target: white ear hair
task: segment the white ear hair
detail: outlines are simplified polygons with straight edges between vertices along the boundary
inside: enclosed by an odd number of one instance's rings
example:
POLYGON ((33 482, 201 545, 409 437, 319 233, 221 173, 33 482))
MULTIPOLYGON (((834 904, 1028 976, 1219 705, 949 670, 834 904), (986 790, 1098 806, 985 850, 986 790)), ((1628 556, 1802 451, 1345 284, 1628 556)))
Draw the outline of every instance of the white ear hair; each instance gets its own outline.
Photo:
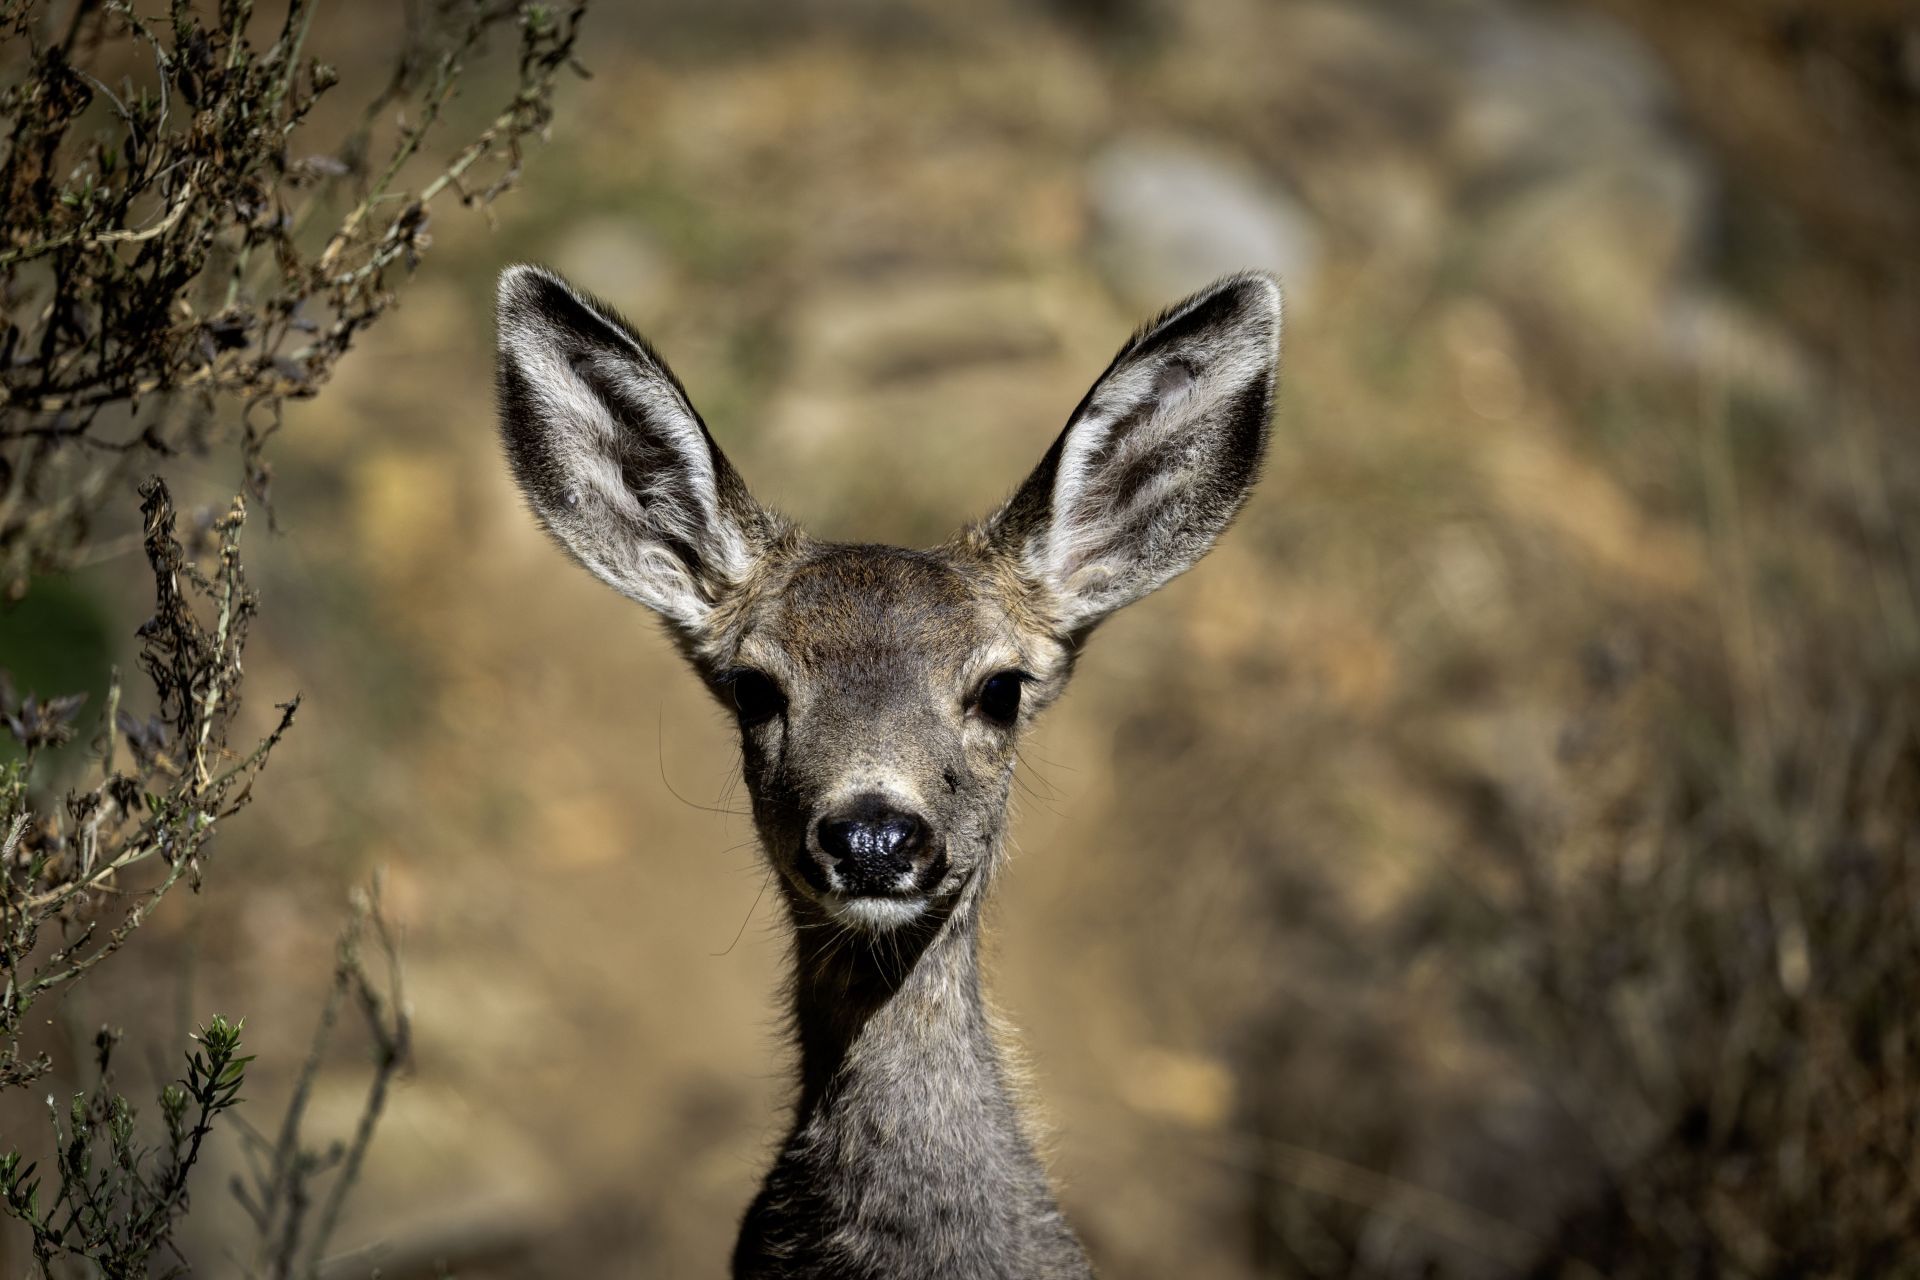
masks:
POLYGON ((1135 335, 1085 397, 1047 457, 989 524, 989 535, 1017 556, 1028 575, 1051 591, 1063 633, 1078 633, 1184 571, 1204 555, 1242 506, 1264 455, 1278 360, 1282 298, 1277 284, 1265 275, 1247 274, 1225 279, 1171 309, 1135 335))
POLYGON ((609 308, 542 267, 516 266, 502 274, 498 294, 498 359, 502 439, 519 485, 541 522, 576 559, 609 584, 690 633, 703 625, 718 596, 748 577, 766 520, 708 434, 674 375, 647 344, 609 308))

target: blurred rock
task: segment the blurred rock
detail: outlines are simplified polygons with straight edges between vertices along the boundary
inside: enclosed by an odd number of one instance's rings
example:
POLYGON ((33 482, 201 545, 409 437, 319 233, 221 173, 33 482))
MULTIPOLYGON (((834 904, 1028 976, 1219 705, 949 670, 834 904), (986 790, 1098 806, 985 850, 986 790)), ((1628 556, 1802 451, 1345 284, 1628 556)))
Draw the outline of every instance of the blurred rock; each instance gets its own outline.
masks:
POLYGON ((1701 156, 1667 122, 1671 94, 1659 69, 1626 33, 1598 19, 1576 15, 1543 15, 1495 10, 1468 26, 1461 49, 1464 97, 1453 131, 1455 153, 1473 202, 1483 206, 1488 275, 1501 291, 1558 324, 1564 338, 1599 356, 1635 359, 1658 355, 1663 304, 1679 283, 1697 271, 1716 193, 1701 156))
POLYGON ((1560 325, 1561 336, 1600 358, 1656 356, 1662 329, 1660 315, 1669 296, 1694 272, 1706 203, 1704 180, 1690 162, 1668 151, 1651 151, 1602 159, 1583 169, 1528 186, 1489 221, 1488 277, 1502 292, 1560 325))
POLYGON ((1731 297, 1703 285, 1684 290, 1666 302, 1659 336, 1670 359, 1701 374, 1715 385, 1738 388, 1778 402, 1802 405, 1813 392, 1813 376, 1799 347, 1784 330, 1731 297))
POLYGON ((1596 143, 1609 152, 1638 153, 1660 143, 1673 97, 1662 70, 1626 31, 1603 19, 1582 13, 1543 13, 1506 6, 1490 7, 1464 28, 1460 52, 1466 83, 1458 136, 1480 167, 1578 169, 1592 164, 1596 143))
POLYGON ((1133 305, 1151 309, 1168 303, 1227 273, 1252 268, 1275 272, 1282 280, 1290 307, 1301 305, 1310 294, 1322 254, 1319 223, 1303 205, 1240 158, 1195 142, 1161 137, 1127 137, 1115 142, 1093 159, 1088 175, 1097 257, 1115 289, 1133 305))

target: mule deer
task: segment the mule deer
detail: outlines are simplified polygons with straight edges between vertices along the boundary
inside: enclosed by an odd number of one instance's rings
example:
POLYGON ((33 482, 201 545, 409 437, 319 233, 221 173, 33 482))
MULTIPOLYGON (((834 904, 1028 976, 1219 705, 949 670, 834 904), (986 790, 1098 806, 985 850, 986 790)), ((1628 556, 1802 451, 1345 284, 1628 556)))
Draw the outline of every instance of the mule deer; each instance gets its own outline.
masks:
POLYGON ((515 266, 500 278, 498 324, 499 390, 504 448, 526 501, 562 547, 610 586, 660 614, 703 681, 736 716, 755 822, 792 924, 791 1006, 801 1065, 793 1127, 740 1230, 732 1271, 751 1278, 1076 1277, 1093 1273, 1059 1210, 1021 1119, 981 996, 978 953, 982 904, 1000 861, 1018 737, 1062 691, 1085 638, 1104 617, 1185 571, 1207 551, 1241 508, 1263 459, 1278 356, 1282 298, 1273 280, 1253 273, 1227 278, 1171 309, 1128 340, 1033 472, 997 512, 932 551, 818 542, 752 498, 664 362, 612 309, 540 267, 515 266))

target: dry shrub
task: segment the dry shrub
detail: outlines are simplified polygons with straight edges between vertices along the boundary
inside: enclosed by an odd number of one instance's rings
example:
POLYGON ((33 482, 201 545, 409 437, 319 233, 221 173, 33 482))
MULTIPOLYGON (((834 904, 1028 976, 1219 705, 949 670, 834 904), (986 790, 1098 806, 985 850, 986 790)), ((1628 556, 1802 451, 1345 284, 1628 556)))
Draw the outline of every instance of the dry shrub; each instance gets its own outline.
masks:
MULTIPOLYGON (((430 208, 450 198, 483 209, 518 179, 523 141, 543 131, 584 10, 502 0, 442 0, 412 7, 388 80, 368 97, 347 134, 316 145, 307 118, 341 77, 305 51, 317 5, 295 0, 263 44, 248 0, 224 0, 208 9, 176 0, 159 21, 118 0, 5 0, 0 164, 0 598, 17 602, 37 578, 113 552, 95 542, 131 472, 238 442, 236 477, 259 506, 270 502, 267 445, 287 400, 314 396, 357 337, 384 313, 426 246, 430 208), (518 71, 494 119, 416 182, 417 170, 469 61, 496 30, 518 39, 518 71)), ((13 742, 0 764, 0 1088, 29 1086, 55 1066, 26 1043, 27 1020, 118 951, 180 882, 198 888, 216 830, 256 797, 255 782, 294 716, 296 697, 257 744, 229 745, 243 682, 242 648, 259 603, 246 584, 238 550, 248 504, 182 517, 157 475, 141 485, 141 533, 155 595, 152 616, 139 630, 138 662, 153 692, 147 715, 124 708, 117 672, 82 777, 48 757, 79 732, 80 695, 17 689, 0 669, 0 719, 13 742)), ((204 1138, 237 1098, 249 1058, 239 1053, 240 1021, 207 1022, 181 1082, 161 1090, 162 1135, 147 1143, 110 1071, 116 1031, 96 1038, 94 1085, 54 1111, 51 1162, 0 1155, 0 1209, 25 1226, 38 1272, 135 1276, 184 1264, 172 1242, 204 1138)), ((252 1274, 314 1276, 410 1041, 392 939, 371 903, 350 922, 311 1059, 276 1139, 253 1138, 254 1177, 238 1191, 258 1231, 252 1274), (359 1007, 377 1050, 372 1082, 354 1138, 316 1153, 300 1129, 307 1089, 346 1000, 359 1007), (357 954, 368 922, 395 966, 385 992, 370 979, 357 954)))
MULTIPOLYGON (((1258 1252, 1275 1266, 1314 1275, 1837 1276, 1910 1273, 1920 1264, 1920 666, 1911 643, 1917 596, 1895 517, 1880 537, 1789 486, 1743 520, 1731 500, 1709 504, 1713 575, 1702 596, 1661 606, 1596 599, 1565 630, 1597 638, 1561 652, 1556 760, 1506 769, 1410 712, 1403 723, 1367 730, 1387 742, 1397 778, 1450 818, 1451 833, 1418 855, 1430 863, 1418 886, 1375 928, 1314 904, 1340 873, 1304 869, 1298 848, 1275 851, 1271 895, 1303 980, 1318 955, 1340 996, 1288 1004, 1242 1056, 1247 1126, 1266 1148, 1249 1209, 1258 1252), (1393 1006, 1379 1017, 1342 1002, 1357 995, 1393 1006), (1872 591, 1828 590, 1835 568, 1872 591)), ((1860 510, 1904 511, 1893 472, 1869 477, 1860 510)), ((1733 466, 1709 463, 1709 486, 1733 493, 1733 466)))

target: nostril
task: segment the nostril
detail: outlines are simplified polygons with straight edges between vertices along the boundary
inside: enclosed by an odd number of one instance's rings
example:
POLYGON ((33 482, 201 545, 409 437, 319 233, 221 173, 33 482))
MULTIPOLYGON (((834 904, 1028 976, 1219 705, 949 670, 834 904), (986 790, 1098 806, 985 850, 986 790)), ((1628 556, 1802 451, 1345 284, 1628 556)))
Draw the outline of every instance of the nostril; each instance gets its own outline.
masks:
POLYGON ((924 824, 915 816, 902 814, 881 823, 877 839, 881 851, 887 855, 899 857, 912 856, 924 843, 924 824))
POLYGON ((852 820, 823 819, 817 824, 816 831, 817 840, 823 852, 836 861, 852 856, 855 850, 855 832, 862 824, 852 820))

